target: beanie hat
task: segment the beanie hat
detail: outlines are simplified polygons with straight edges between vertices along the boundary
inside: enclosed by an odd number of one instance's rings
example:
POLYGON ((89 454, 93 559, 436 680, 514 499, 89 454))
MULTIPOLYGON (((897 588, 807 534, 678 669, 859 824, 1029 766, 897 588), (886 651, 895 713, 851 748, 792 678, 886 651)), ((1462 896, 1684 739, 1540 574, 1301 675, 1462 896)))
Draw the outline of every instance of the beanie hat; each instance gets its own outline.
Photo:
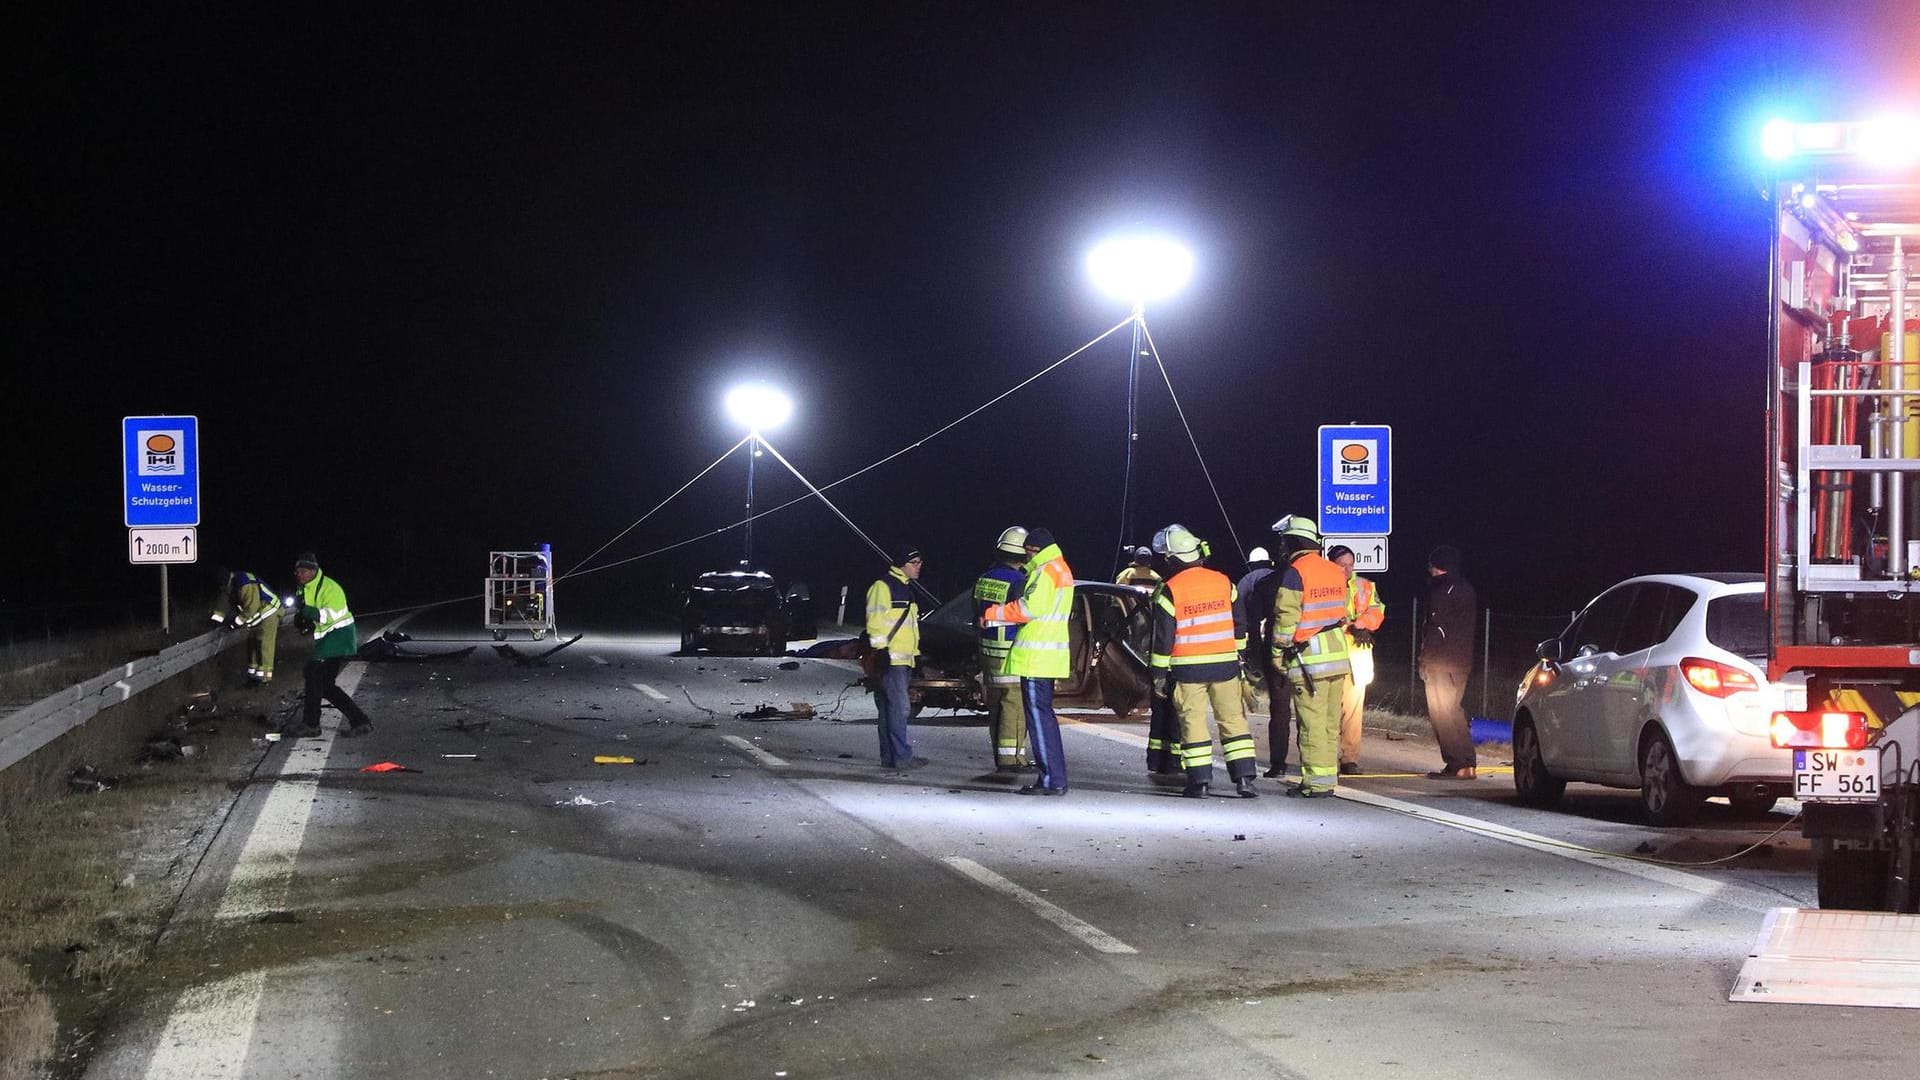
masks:
POLYGON ((303 552, 295 560, 295 568, 305 568, 319 570, 319 564, 315 555, 311 552, 303 552))
POLYGON ((1040 527, 1029 529, 1025 543, 1028 548, 1043 549, 1056 543, 1055 539, 1049 528, 1040 527))
POLYGON ((1445 572, 1459 572, 1462 561, 1462 556, 1459 548, 1449 545, 1441 545, 1433 548, 1428 558, 1428 565, 1433 568, 1445 572))
POLYGON ((903 566, 914 559, 922 557, 919 547, 909 544, 901 544, 892 549, 891 558, 891 565, 898 566, 903 566))

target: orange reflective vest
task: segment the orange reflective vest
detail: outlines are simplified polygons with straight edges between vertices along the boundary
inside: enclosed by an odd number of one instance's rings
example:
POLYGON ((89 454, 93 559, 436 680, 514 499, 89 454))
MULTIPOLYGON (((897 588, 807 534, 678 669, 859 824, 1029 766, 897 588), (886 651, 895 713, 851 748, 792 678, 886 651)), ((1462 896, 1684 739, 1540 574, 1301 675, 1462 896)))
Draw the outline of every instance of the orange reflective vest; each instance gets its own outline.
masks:
POLYGON ((1170 670, 1177 682, 1216 682, 1234 679, 1239 676, 1239 656, 1246 644, 1246 622, 1235 585, 1224 574, 1196 565, 1171 576, 1154 595, 1153 641, 1150 665, 1158 670, 1170 670))
POLYGON ((1274 658, 1290 673, 1302 671, 1316 678, 1350 673, 1350 642, 1342 625, 1347 617, 1348 585, 1346 572, 1317 552, 1305 551, 1292 555, 1276 595, 1271 641, 1274 658))

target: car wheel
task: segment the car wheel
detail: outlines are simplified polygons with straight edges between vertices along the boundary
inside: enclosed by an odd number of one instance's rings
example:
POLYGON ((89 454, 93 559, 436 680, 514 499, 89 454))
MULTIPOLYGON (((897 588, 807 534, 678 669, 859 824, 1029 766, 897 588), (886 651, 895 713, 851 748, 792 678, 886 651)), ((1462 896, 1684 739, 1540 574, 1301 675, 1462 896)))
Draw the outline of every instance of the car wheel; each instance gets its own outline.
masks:
POLYGON ((1685 825, 1694 819, 1704 799, 1703 792, 1685 782, 1676 754, 1664 733, 1656 730, 1645 736, 1641 750, 1641 799, 1647 822, 1657 826, 1685 825))
POLYGON ((1537 731, 1531 720, 1523 719, 1515 723, 1513 734, 1514 755, 1513 776, 1516 792, 1520 801, 1532 806, 1546 806, 1558 801, 1565 791, 1566 781, 1550 774, 1544 760, 1537 731))
POLYGON ((1816 851, 1816 882, 1819 907, 1823 909, 1882 910, 1885 904, 1889 866, 1888 852, 1855 850, 1836 847, 1832 841, 1818 841, 1816 851))
POLYGON ((1735 814, 1742 817, 1763 817, 1770 813, 1778 801, 1778 797, 1771 793, 1757 793, 1748 792, 1729 795, 1729 802, 1735 814))

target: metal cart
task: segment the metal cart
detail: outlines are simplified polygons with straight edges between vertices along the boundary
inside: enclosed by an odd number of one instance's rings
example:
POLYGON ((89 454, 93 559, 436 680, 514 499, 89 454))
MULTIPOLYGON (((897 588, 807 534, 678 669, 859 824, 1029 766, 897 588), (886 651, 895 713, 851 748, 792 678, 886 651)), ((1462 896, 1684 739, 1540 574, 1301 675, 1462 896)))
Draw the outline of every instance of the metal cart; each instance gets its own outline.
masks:
POLYGON ((505 641, 509 630, 528 631, 536 642, 555 630, 553 562, 550 545, 543 544, 537 551, 490 551, 484 595, 484 629, 490 631, 496 641, 505 641))

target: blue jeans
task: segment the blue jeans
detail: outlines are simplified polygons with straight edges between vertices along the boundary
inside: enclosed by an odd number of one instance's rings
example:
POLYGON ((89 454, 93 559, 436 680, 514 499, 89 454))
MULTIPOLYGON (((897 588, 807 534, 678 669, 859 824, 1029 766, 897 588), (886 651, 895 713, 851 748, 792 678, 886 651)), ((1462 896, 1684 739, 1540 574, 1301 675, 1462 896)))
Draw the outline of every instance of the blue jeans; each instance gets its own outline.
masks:
POLYGON ((1068 785, 1066 769, 1058 722, 1053 706, 1054 680, 1046 678, 1023 678, 1021 684, 1032 754, 1039 769, 1038 787, 1065 790, 1068 785))
POLYGON ((879 713, 878 733, 881 763, 888 768, 909 763, 914 755, 908 735, 908 723, 910 707, 908 686, 912 668, 904 665, 890 665, 879 680, 876 696, 879 713))

